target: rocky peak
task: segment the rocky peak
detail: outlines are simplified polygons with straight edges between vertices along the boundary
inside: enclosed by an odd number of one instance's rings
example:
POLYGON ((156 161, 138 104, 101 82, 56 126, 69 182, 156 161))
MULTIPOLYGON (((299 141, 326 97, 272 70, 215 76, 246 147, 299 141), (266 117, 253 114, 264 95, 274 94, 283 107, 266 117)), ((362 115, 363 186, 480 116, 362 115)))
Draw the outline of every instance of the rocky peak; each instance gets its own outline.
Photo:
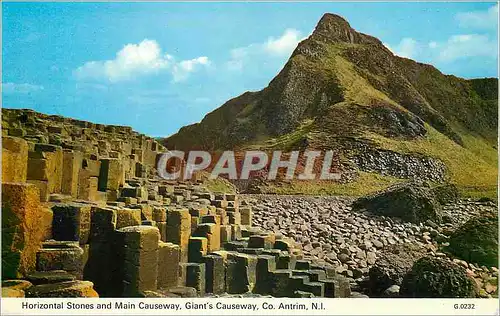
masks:
POLYGON ((325 13, 319 21, 315 29, 315 32, 326 33, 331 33, 337 30, 347 30, 347 31, 351 30, 350 24, 343 18, 340 16, 335 14, 329 13, 325 13))
MULTIPOLYGON (((275 139, 277 144, 281 144, 283 139, 289 140, 287 148, 303 146, 301 139, 313 139, 307 143, 310 148, 329 146, 340 146, 341 138, 367 140, 367 133, 373 133, 399 140, 426 137, 425 122, 452 141, 461 144, 461 137, 451 123, 456 122, 467 129, 490 139, 496 139, 496 120, 487 120, 497 116, 492 113, 497 111, 495 80, 485 85, 482 80, 470 81, 451 76, 445 76, 433 67, 395 56, 377 38, 355 31, 343 17, 328 13, 322 16, 311 36, 301 41, 284 67, 265 89, 252 94, 237 97, 211 113, 201 122, 183 129, 165 141, 169 148, 183 149, 200 148, 229 149, 265 139, 275 139)), ((346 144, 347 152, 351 145, 346 144)))
POLYGON ((347 21, 341 17, 337 15, 329 13, 325 13, 318 23, 314 31, 312 36, 316 38, 322 38, 325 40, 335 42, 340 42, 355 43, 359 39, 359 35, 356 31, 352 29, 347 21))
POLYGON ((338 15, 330 13, 325 13, 318 23, 312 35, 313 38, 327 42, 339 42, 357 44, 376 43, 380 43, 380 41, 370 36, 360 33, 353 29, 347 21, 342 17, 338 15))

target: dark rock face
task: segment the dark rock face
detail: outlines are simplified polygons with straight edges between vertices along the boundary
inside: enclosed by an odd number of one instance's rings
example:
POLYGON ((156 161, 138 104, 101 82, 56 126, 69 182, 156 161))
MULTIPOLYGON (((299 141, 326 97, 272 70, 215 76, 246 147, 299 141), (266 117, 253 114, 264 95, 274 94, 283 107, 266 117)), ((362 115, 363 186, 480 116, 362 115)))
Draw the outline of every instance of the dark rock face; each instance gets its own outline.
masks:
POLYGON ((413 244, 402 244, 385 248, 380 254, 374 266, 370 268, 368 290, 372 297, 385 296, 384 291, 393 286, 401 286, 404 277, 411 268, 414 262, 426 255, 426 251, 423 248, 413 244))
POLYGON ((431 257, 423 257, 416 262, 408 273, 404 278, 403 283, 400 290, 400 294, 405 297, 424 298, 468 298, 475 297, 475 289, 472 278, 468 277, 464 268, 454 263, 443 259, 431 257))
POLYGON ((469 220, 455 231, 450 237, 450 243, 448 250, 455 255, 469 262, 476 263, 480 265, 493 266, 498 266, 498 217, 497 213, 491 212, 486 212, 469 220))
POLYGON ((404 220, 416 223, 423 222, 430 220, 437 223, 441 222, 441 206, 437 201, 430 187, 416 183, 404 183, 406 184, 394 186, 380 193, 371 196, 358 199, 352 206, 356 209, 365 209, 375 214, 400 218, 404 220))
POLYGON ((343 101, 343 95, 336 82, 336 78, 325 78, 314 72, 308 71, 305 66, 298 62, 290 62, 280 73, 280 75, 275 78, 264 91, 266 92, 259 105, 263 112, 263 120, 268 122, 266 127, 268 132, 272 135, 283 135, 296 129, 305 118, 318 116, 326 110, 330 104, 334 104, 343 101))
POLYGON ((385 137, 404 137, 408 139, 412 139, 418 137, 427 135, 427 129, 426 131, 424 121, 419 117, 409 112, 405 112, 401 110, 387 107, 382 102, 375 105, 367 111, 367 115, 366 124, 369 125, 375 126, 379 124, 385 127, 385 137))
POLYGON ((351 160, 357 165, 360 170, 371 172, 375 171, 381 174, 401 178, 418 179, 435 181, 439 182, 444 181, 445 177, 446 167, 444 163, 439 160, 421 155, 416 155, 402 154, 386 150, 366 150, 354 156, 351 160))
POLYGON ((456 202, 459 198, 459 192, 455 184, 445 183, 440 185, 435 186, 432 190, 438 202, 443 205, 449 203, 456 202))

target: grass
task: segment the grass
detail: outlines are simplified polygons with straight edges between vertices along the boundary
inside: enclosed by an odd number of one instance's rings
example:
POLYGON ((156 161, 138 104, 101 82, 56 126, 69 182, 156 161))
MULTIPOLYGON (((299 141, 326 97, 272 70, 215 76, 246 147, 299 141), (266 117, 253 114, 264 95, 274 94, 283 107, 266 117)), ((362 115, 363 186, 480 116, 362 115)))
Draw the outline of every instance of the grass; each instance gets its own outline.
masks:
MULTIPOLYGON (((378 82, 383 88, 391 78, 373 74, 377 73, 364 68, 346 54, 352 46, 364 48, 357 44, 327 44, 317 43, 324 46, 326 53, 321 59, 312 59, 299 54, 294 56, 290 61, 303 72, 314 74, 315 84, 330 92, 332 103, 329 109, 332 117, 318 117, 306 120, 291 133, 270 139, 264 121, 252 120, 251 114, 256 110, 255 103, 246 104, 237 116, 242 130, 250 130, 254 132, 251 143, 242 144, 240 149, 281 150, 288 151, 296 149, 304 139, 308 140, 311 148, 326 148, 333 145, 337 136, 361 137, 374 142, 380 148, 405 154, 416 153, 436 158, 444 162, 449 170, 447 176, 450 182, 456 185, 463 196, 472 198, 487 197, 496 199, 497 189, 498 157, 492 139, 487 140, 479 134, 488 136, 485 119, 474 114, 478 106, 482 105, 480 98, 473 93, 466 95, 456 92, 468 87, 464 81, 443 76, 430 66, 423 68, 418 78, 412 81, 412 85, 428 99, 431 106, 435 107, 451 124, 458 123, 453 128, 463 140, 464 146, 460 146, 426 123, 427 135, 421 139, 406 140, 398 138, 388 138, 369 130, 363 115, 370 106, 382 104, 407 112, 409 111, 393 100, 390 96, 398 97, 398 91, 376 88, 378 82), (434 91, 436 86, 442 87, 434 91)), ((359 177, 355 182, 344 184, 321 181, 305 181, 295 180, 289 183, 269 183, 262 189, 266 193, 293 194, 336 195, 359 196, 372 193, 404 180, 380 175, 376 173, 359 172, 359 177)), ((227 183, 214 181, 208 185, 216 191, 231 190, 227 183)), ((404 68, 411 72, 414 68, 413 62, 408 61, 404 68)), ((358 58, 367 58, 362 53, 358 58)))
POLYGON ((406 110, 390 98, 389 96, 373 87, 365 78, 359 74, 360 69, 356 69, 355 65, 342 56, 342 52, 347 48, 354 44, 342 44, 324 44, 327 54, 321 60, 313 62, 303 56, 299 55, 294 57, 295 61, 308 71, 316 73, 320 78, 336 78, 338 86, 342 87, 343 96, 346 103, 354 103, 364 105, 372 104, 374 100, 382 101, 401 109, 406 110))
POLYGON ((212 192, 221 193, 236 193, 236 188, 228 181, 222 178, 210 179, 209 178, 204 181, 204 184, 207 188, 209 190, 212 192))
POLYGON ((274 194, 293 194, 316 195, 326 195, 349 196, 357 197, 369 194, 385 189, 390 186, 397 183, 403 182, 405 180, 387 176, 383 176, 377 173, 359 172, 359 176, 357 180, 353 182, 342 184, 330 181, 307 181, 295 180, 290 183, 282 183, 279 185, 269 184, 263 188, 263 193, 274 194))
POLYGON ((426 124, 426 129, 429 131, 425 138, 410 141, 387 138, 377 134, 366 132, 365 137, 376 142, 381 148, 401 153, 419 153, 442 160, 448 166, 450 182, 456 185, 463 196, 475 198, 484 197, 489 197, 496 200, 497 192, 497 175, 498 171, 497 164, 497 151, 491 144, 481 138, 468 134, 463 134, 464 147, 457 144, 430 126, 426 124))
POLYGON ((401 106, 398 105, 385 94, 371 86, 367 80, 358 74, 358 72, 354 69, 354 65, 338 55, 328 58, 325 62, 333 64, 336 71, 337 78, 339 79, 341 86, 345 88, 345 100, 348 101, 358 103, 363 105, 367 105, 373 102, 373 100, 380 100, 399 107, 401 106))
POLYGON ((310 119, 307 119, 296 129, 292 132, 281 136, 276 138, 269 139, 262 143, 250 145, 246 149, 253 150, 258 150, 256 149, 265 150, 279 149, 282 150, 290 150, 295 149, 295 145, 306 137, 313 127, 314 120, 310 119))

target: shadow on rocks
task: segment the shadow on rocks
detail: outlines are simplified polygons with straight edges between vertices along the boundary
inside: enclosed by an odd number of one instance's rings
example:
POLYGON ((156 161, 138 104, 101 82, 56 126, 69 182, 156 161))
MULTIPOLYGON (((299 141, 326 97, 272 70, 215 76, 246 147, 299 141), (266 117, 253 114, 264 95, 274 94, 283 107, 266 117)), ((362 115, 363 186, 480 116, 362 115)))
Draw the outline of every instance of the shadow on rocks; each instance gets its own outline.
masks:
POLYGON ((406 274, 412 267, 413 263, 427 254, 427 251, 421 247, 411 244, 401 244, 387 247, 378 254, 378 258, 374 266, 371 267, 369 271, 368 278, 364 285, 365 290, 370 297, 393 297, 398 296, 397 287, 401 286, 403 279, 406 274))
POLYGON ((360 210, 364 209, 374 214, 384 216, 396 217, 408 222, 417 223, 425 222, 429 220, 440 224, 442 216, 442 208, 438 198, 437 198, 433 189, 425 183, 415 182, 409 182, 407 183, 394 185, 388 189, 370 196, 361 198, 353 203, 353 210, 360 210))
POLYGON ((467 274, 465 268, 445 259, 427 256, 418 260, 404 278, 401 286, 400 293, 400 297, 421 298, 472 298, 476 297, 476 289, 473 280, 467 274))

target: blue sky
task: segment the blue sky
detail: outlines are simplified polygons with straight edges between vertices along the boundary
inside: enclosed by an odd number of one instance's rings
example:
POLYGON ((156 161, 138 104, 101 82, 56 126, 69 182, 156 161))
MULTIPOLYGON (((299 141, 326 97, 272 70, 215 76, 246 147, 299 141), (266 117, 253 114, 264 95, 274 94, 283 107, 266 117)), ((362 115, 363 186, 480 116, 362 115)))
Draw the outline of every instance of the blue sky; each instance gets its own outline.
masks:
POLYGON ((223 3, 3 3, 2 8, 2 106, 12 108, 29 108, 49 114, 58 114, 100 123, 126 125, 152 136, 169 136, 182 126, 202 120, 203 116, 228 100, 246 91, 261 90, 279 72, 298 42, 309 34, 326 11, 344 16, 355 30, 378 37, 396 54, 434 65, 443 72, 467 78, 497 77, 498 41, 498 4, 492 3, 223 3))

